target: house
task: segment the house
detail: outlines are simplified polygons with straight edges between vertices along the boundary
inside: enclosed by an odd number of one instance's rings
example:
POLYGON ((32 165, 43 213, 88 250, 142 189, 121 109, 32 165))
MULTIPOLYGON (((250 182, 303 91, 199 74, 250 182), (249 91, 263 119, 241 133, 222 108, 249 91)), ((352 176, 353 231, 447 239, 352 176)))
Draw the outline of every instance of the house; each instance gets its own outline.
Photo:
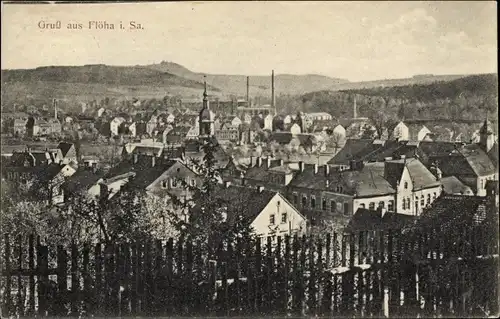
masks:
POLYGON ((215 137, 220 141, 238 141, 239 139, 240 134, 238 126, 235 126, 229 123, 223 123, 220 128, 215 130, 215 137))
POLYGON ((115 136, 119 135, 119 129, 122 123, 126 122, 125 118, 121 117, 114 117, 109 123, 109 129, 111 136, 115 136))
POLYGON ((93 168, 91 167, 96 167, 99 163, 99 158, 96 156, 90 155, 86 155, 88 156, 82 156, 81 159, 82 162, 84 167, 93 168))
POLYGON ((348 166, 312 165, 299 162, 300 168, 288 186, 287 197, 294 205, 314 223, 324 220, 335 220, 340 227, 344 227, 354 212, 359 208, 367 208, 372 210, 378 207, 385 208, 390 212, 418 216, 424 207, 432 203, 441 193, 441 184, 433 174, 418 160, 403 160, 369 163, 353 162, 348 166))
POLYGON ((172 113, 166 112, 168 113, 161 113, 158 117, 158 122, 160 125, 167 124, 173 124, 175 121, 175 115, 172 113))
POLYGON ((266 130, 272 131, 273 129, 273 119, 274 119, 273 115, 269 114, 265 116, 263 120, 264 120, 264 122, 263 129, 266 130))
POLYGON ((158 116, 154 115, 152 115, 146 124, 146 131, 151 137, 153 134, 153 132, 157 127, 159 123, 158 120, 158 116))
MULTIPOLYGON (((278 236, 292 235, 301 235, 305 234, 307 227, 307 219, 280 193, 267 190, 260 188, 243 188, 225 183, 212 192, 213 199, 222 202, 225 220, 230 224, 241 218, 250 225, 253 233, 264 240, 270 237, 274 239, 278 236)), ((192 212, 202 213, 202 207, 194 206, 192 212)))
POLYGON ((342 125, 338 124, 333 128, 332 133, 333 134, 345 139, 347 134, 346 130, 342 125))
POLYGON ((108 111, 104 108, 102 107, 98 109, 97 112, 97 117, 103 117, 107 112, 108 111))
POLYGON ((46 119, 34 117, 29 117, 26 124, 27 131, 28 135, 32 137, 57 133, 61 133, 62 128, 60 122, 56 119, 46 119))
POLYGON ((63 201, 68 202, 72 198, 76 196, 84 196, 90 199, 98 199, 101 193, 100 185, 103 181, 104 172, 93 169, 86 168, 84 169, 78 169, 72 176, 68 177, 61 187, 63 194, 63 201))
POLYGON ((63 164, 67 164, 71 162, 77 163, 78 161, 76 149, 75 145, 73 143, 61 142, 57 145, 57 149, 61 150, 61 154, 60 155, 62 156, 58 162, 58 163, 63 164))
POLYGON ((443 187, 443 193, 449 195, 463 195, 472 196, 473 192, 471 188, 460 181, 457 177, 453 176, 447 176, 449 177, 445 177, 441 178, 441 182, 443 187))
POLYGON ((313 121, 330 121, 332 120, 332 116, 329 114, 325 112, 317 112, 315 113, 306 113, 307 116, 313 121))
POLYGON ((253 144, 257 135, 258 129, 246 123, 244 123, 240 125, 238 129, 240 134, 239 137, 239 142, 242 144, 253 144))
POLYGON ((27 132, 27 125, 28 119, 26 118, 17 118, 12 121, 13 125, 12 131, 15 137, 16 136, 24 136, 27 132))
POLYGON ((295 123, 289 125, 285 125, 285 131, 287 131, 294 135, 295 135, 299 134, 303 132, 299 124, 295 123))
POLYGON ((393 132, 393 137, 398 140, 422 141, 425 139, 429 140, 429 135, 431 132, 425 125, 416 123, 406 123, 401 121, 394 127, 393 132))
POLYGON ((183 126, 178 126, 169 130, 165 130, 162 135, 164 136, 163 142, 164 144, 175 145, 179 145, 183 143, 186 139, 187 138, 187 134, 191 129, 191 127, 183 126), (164 132, 167 131, 167 133, 164 132))

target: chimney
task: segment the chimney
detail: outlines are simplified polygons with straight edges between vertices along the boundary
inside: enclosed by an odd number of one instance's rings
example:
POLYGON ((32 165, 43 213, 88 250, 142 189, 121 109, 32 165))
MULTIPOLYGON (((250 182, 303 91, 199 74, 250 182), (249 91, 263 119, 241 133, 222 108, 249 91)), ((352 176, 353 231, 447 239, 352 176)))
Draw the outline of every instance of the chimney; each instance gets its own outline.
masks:
POLYGON ((385 157, 384 161, 389 161, 393 159, 392 157, 385 157))
POLYGON ((318 165, 316 162, 314 165, 314 174, 317 174, 318 172, 318 165))
POLYGON ((156 163, 156 156, 153 155, 151 158, 152 163, 152 167, 154 167, 156 163))
POLYGON ((258 189, 259 193, 263 193, 261 192, 265 189, 264 188, 263 186, 258 186, 258 189))
POLYGON ((330 168, 328 164, 325 164, 325 174, 327 177, 330 173, 330 168))
POLYGON ((231 184, 231 182, 229 181, 225 181, 224 184, 225 188, 228 188, 231 184))
POLYGON ((250 106, 249 93, 249 76, 247 76, 246 89, 246 96, 247 106, 250 106))
POLYGON ((250 156, 250 167, 253 167, 254 163, 254 157, 252 156, 250 156))
POLYGON ((56 99, 53 99, 54 115, 54 117, 57 121, 57 104, 56 99))
POLYGON ((283 166, 284 165, 284 161, 285 160, 281 159, 279 161, 280 166, 283 166))
POLYGON ((139 154, 135 153, 133 155, 133 162, 134 164, 138 162, 138 155, 139 154))
POLYGON ((302 161, 300 161, 298 162, 300 171, 303 172, 304 170, 304 162, 302 161))
POLYGON ((275 91, 274 74, 274 70, 272 70, 271 87, 271 98, 272 98, 271 102, 271 106, 274 111, 275 115, 277 114, 276 110, 275 99, 275 91))
POLYGON ((326 188, 330 187, 329 186, 329 181, 328 178, 325 182, 326 184, 326 188))
POLYGON ((406 159, 406 155, 400 155, 400 159, 406 160, 404 159, 406 159))
POLYGON ((257 159, 257 166, 260 167, 262 166, 262 159, 263 158, 259 157, 257 159))
POLYGON ((271 158, 269 155, 267 158, 267 168, 270 168, 271 166, 271 158))
POLYGON ((357 118, 357 108, 356 99, 356 95, 354 95, 353 111, 353 118, 357 118))

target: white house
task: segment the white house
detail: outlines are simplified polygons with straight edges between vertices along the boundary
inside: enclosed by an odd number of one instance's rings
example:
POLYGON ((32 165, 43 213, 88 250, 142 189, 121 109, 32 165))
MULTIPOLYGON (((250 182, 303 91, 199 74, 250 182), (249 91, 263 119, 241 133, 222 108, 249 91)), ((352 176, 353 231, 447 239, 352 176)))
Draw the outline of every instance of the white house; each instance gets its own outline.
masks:
POLYGON ((294 135, 301 134, 302 132, 301 127, 296 123, 295 123, 289 127, 289 131, 294 135))
POLYGON ((98 109, 97 114, 98 117, 101 117, 106 110, 106 109, 102 107, 98 109))
POLYGON ((333 130, 333 134, 337 135, 344 138, 346 137, 346 129, 341 125, 339 124, 335 126, 333 130))
POLYGON ((115 136, 119 134, 118 133, 120 125, 126 121, 123 117, 115 117, 110 123, 110 128, 111 136, 115 136))
POLYGON ((255 234, 262 238, 299 234, 297 235, 305 234, 307 222, 306 217, 301 214, 283 195, 278 192, 267 190, 262 187, 249 189, 231 185, 227 182, 216 191, 214 197, 221 198, 228 204, 223 209, 226 218, 229 223, 233 222, 238 218, 238 214, 249 222, 255 234))
POLYGON ((431 132, 425 125, 421 124, 413 124, 405 123, 401 120, 395 127, 393 131, 393 137, 399 140, 420 141, 426 139, 431 132))
POLYGON ((307 113, 307 115, 312 121, 319 120, 332 120, 332 116, 329 114, 325 112, 317 112, 315 113, 307 113))
POLYGON ((273 115, 269 114, 264 117, 264 125, 263 129, 267 130, 271 130, 272 132, 273 117, 274 119, 273 115))
POLYGON ((283 124, 286 125, 291 123, 294 119, 295 118, 290 115, 286 115, 283 119, 283 124))

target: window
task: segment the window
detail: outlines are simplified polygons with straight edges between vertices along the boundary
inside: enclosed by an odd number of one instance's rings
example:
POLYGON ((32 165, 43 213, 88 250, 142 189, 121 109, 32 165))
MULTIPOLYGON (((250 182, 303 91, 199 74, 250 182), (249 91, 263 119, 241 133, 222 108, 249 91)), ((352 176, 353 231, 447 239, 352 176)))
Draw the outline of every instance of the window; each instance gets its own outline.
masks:
POLYGON ((433 195, 433 200, 436 200, 437 196, 436 192, 434 192, 433 195))
POLYGON ((393 200, 389 200, 388 205, 388 211, 394 211, 394 202, 393 200))
POLYGON ((344 211, 343 212, 346 217, 349 213, 349 207, 348 203, 344 203, 343 207, 344 209, 344 211))
POLYGON ((404 211, 407 207, 406 206, 406 199, 403 198, 402 203, 402 208, 404 211))
POLYGON ((336 210, 336 202, 332 200, 330 202, 330 208, 331 212, 335 212, 336 210))
POLYGON ((415 215, 417 213, 418 209, 418 200, 416 200, 415 203, 415 215))
POLYGON ((422 207, 425 205, 425 200, 423 194, 421 197, 420 204, 422 207))
POLYGON ((365 209, 365 205, 366 204, 362 203, 360 204, 360 208, 361 208, 365 209))
POLYGON ((378 207, 380 208, 384 208, 385 206, 385 202, 384 201, 380 201, 378 207))
POLYGON ((325 211, 327 210, 327 203, 326 199, 322 199, 322 210, 325 211))
POLYGON ((408 189, 408 183, 406 180, 404 183, 404 189, 408 189))
POLYGON ((343 189, 342 186, 337 186, 336 188, 336 192, 341 193, 342 193, 343 189))
POLYGON ((195 186, 196 184, 196 183, 195 179, 191 179, 190 184, 192 185, 190 186, 195 186))
POLYGON ((298 195, 294 193, 293 196, 293 202, 296 206, 298 203, 298 195))
POLYGON ((282 213, 281 218, 281 222, 282 224, 287 223, 287 213, 282 213))
POLYGON ((429 194, 427 194, 427 205, 430 205, 431 201, 431 195, 429 194))
POLYGON ((375 203, 374 202, 370 202, 369 204, 369 208, 370 210, 374 210, 375 208, 375 203))
POLYGON ((274 225, 275 223, 275 215, 273 214, 271 214, 269 220, 270 225, 274 225))
POLYGON ((171 178, 171 185, 173 188, 177 187, 177 181, 174 177, 172 180, 171 178))
POLYGON ((302 206, 305 207, 307 206, 307 198, 304 194, 302 197, 302 206))
POLYGON ((162 181, 161 185, 162 183, 162 188, 167 188, 168 184, 166 180, 162 181))
POLYGON ((316 200, 314 196, 311 196, 311 208, 314 209, 316 208, 316 200))

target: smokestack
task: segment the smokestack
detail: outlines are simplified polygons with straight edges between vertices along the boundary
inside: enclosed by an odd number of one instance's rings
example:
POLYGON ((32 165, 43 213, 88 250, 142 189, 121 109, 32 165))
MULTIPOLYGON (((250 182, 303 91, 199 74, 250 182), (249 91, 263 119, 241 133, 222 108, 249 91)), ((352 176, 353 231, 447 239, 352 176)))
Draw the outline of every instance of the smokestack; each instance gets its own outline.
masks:
POLYGON ((274 110, 275 114, 277 114, 276 110, 275 99, 275 92, 274 75, 274 70, 272 70, 271 87, 272 93, 271 91, 272 97, 271 106, 274 110))
POLYGON ((54 118, 57 119, 57 104, 56 99, 53 99, 54 114, 54 118))
POLYGON ((249 76, 247 76, 246 91, 246 96, 247 104, 248 108, 250 106, 249 93, 249 76))
POLYGON ((356 99, 356 95, 354 95, 353 113, 353 118, 357 118, 357 108, 356 99))

